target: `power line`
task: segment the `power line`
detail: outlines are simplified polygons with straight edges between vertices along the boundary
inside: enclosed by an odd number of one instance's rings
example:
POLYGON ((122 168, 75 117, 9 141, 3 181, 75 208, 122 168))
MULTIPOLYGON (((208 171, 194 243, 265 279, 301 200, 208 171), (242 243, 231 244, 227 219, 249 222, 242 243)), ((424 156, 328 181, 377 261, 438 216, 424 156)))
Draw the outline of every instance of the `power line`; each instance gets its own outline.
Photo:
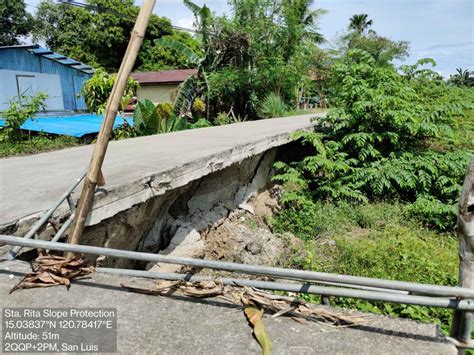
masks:
MULTIPOLYGON (((86 9, 98 12, 100 12, 105 13, 103 12, 109 13, 129 21, 133 20, 128 16, 112 9, 104 7, 101 7, 84 3, 79 2, 74 0, 58 0, 59 3, 86 9)), ((177 30, 190 32, 194 33, 198 32, 196 30, 170 24, 172 28, 177 30)))

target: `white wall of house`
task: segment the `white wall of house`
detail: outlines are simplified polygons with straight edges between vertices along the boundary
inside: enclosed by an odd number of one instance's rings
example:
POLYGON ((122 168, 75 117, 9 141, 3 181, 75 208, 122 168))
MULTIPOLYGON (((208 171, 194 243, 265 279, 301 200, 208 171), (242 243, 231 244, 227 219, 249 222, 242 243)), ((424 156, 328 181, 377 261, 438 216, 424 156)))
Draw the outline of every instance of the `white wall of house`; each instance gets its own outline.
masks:
POLYGON ((172 103, 174 100, 180 84, 157 84, 150 85, 152 84, 141 85, 137 92, 137 96, 139 100, 144 99, 149 99, 154 103, 167 102, 172 103))
POLYGON ((9 108, 8 102, 13 98, 18 97, 19 94, 31 95, 41 92, 47 94, 48 97, 45 101, 47 111, 60 110, 64 110, 64 107, 60 77, 58 74, 47 74, 35 72, 18 71, 10 70, 0 70, 0 111, 3 111, 9 108))

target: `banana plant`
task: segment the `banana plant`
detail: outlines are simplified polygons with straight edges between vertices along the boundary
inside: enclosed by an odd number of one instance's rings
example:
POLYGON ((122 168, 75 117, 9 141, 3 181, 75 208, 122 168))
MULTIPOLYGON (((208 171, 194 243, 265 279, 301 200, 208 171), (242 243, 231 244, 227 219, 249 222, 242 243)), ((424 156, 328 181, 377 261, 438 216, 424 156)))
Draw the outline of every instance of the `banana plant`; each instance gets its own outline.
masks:
POLYGON ((194 64, 198 69, 198 73, 190 76, 180 85, 174 103, 173 113, 178 117, 183 117, 190 111, 195 98, 199 95, 202 90, 201 82, 203 81, 206 93, 208 89, 207 84, 207 75, 202 65, 204 58, 201 54, 196 53, 191 49, 182 43, 169 38, 162 38, 155 40, 155 43, 176 51, 183 55, 189 63, 194 64))
POLYGON ((148 99, 144 99, 139 101, 134 112, 133 118, 134 122, 134 130, 139 136, 166 133, 189 129, 200 128, 211 126, 213 125, 205 119, 199 119, 196 123, 192 124, 187 121, 186 117, 181 117, 173 115, 161 114, 155 105, 148 99))

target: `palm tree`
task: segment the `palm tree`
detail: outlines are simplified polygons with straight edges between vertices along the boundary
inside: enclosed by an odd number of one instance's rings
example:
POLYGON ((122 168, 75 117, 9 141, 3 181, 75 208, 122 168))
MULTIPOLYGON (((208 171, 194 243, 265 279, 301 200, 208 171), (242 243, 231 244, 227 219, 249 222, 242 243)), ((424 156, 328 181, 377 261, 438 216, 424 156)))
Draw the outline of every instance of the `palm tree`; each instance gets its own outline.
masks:
MULTIPOLYGON (((188 62, 194 65, 198 70, 197 74, 188 77, 180 86, 174 102, 174 114, 178 117, 183 117, 190 111, 194 101, 201 93, 208 92, 209 88, 208 81, 208 77, 210 72, 209 67, 210 63, 213 63, 212 54, 205 49, 208 47, 212 17, 210 9, 205 4, 201 7, 197 5, 189 0, 184 0, 184 4, 193 12, 195 19, 196 32, 200 37, 205 52, 197 53, 182 43, 169 38, 161 38, 154 41, 156 43, 174 50, 180 53, 186 58, 188 62)), ((207 118, 209 118, 209 110, 207 110, 207 118)))
POLYGON ((284 24, 281 28, 283 34, 283 38, 287 39, 282 43, 283 55, 284 60, 287 61, 292 57, 297 49, 297 44, 306 41, 316 44, 320 44, 326 41, 323 36, 319 31, 318 22, 321 16, 328 11, 321 9, 311 9, 315 0, 286 0, 282 2, 282 11, 284 24))
POLYGON ((373 20, 369 19, 367 14, 354 14, 350 19, 349 25, 349 29, 354 31, 360 35, 362 35, 369 27, 373 25, 373 20))
POLYGON ((474 86, 474 73, 469 71, 470 70, 459 68, 456 69, 457 74, 451 75, 449 80, 448 81, 454 85, 457 86, 465 86, 470 87, 474 86))
POLYGON ((284 3, 287 9, 284 12, 286 18, 287 26, 297 26, 301 27, 302 32, 301 34, 303 39, 308 39, 319 45, 320 44, 326 41, 325 40, 322 34, 318 32, 317 22, 318 22, 321 16, 327 13, 327 11, 323 9, 318 9, 312 10, 311 7, 313 6, 314 0, 288 0, 284 3))

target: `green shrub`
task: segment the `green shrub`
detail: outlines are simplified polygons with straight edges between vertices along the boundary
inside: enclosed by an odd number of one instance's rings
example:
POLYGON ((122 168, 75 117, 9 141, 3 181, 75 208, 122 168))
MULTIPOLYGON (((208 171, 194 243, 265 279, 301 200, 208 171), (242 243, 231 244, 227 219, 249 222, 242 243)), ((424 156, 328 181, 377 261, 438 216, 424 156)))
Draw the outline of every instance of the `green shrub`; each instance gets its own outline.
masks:
MULTIPOLYGON (((337 108, 331 110, 326 118, 321 120, 320 132, 301 132, 295 135, 314 152, 302 160, 291 164, 277 163, 276 167, 280 172, 274 179, 285 184, 286 192, 281 201, 288 204, 299 204, 303 198, 337 202, 343 200, 361 203, 386 199, 398 199, 415 204, 411 210, 428 224, 444 230, 455 228, 453 206, 457 201, 469 157, 474 153, 472 141, 465 149, 451 150, 445 142, 450 137, 456 137, 456 117, 468 112, 472 105, 462 96, 454 99, 445 93, 450 91, 443 82, 436 80, 421 85, 418 81, 409 81, 391 67, 377 67, 373 58, 367 52, 350 51, 344 61, 334 66, 334 76, 337 83, 333 101, 337 108)), ((427 81, 426 75, 419 80, 427 81)))
POLYGON ((185 129, 186 127, 186 119, 176 119, 172 113, 172 105, 168 103, 160 103, 155 106, 149 99, 144 99, 139 101, 135 109, 133 117, 134 123, 134 130, 138 136, 165 133, 185 129))
POLYGON ((133 116, 134 124, 133 130, 134 134, 130 133, 128 128, 121 127, 116 135, 118 139, 123 138, 127 138, 131 136, 138 136, 165 133, 189 129, 208 127, 212 126, 212 123, 207 120, 202 118, 193 123, 188 122, 186 117, 176 117, 173 113, 173 106, 168 103, 160 103, 155 106, 150 100, 145 99, 138 102, 133 116))
POLYGON ((173 113, 173 106, 171 103, 165 102, 161 102, 163 103, 158 103, 156 106, 156 110, 158 115, 161 119, 168 120, 172 117, 173 113))
MULTIPOLYGON (((109 74, 102 69, 97 69, 92 77, 88 80, 84 82, 81 92, 81 94, 84 98, 87 107, 90 112, 94 112, 100 114, 104 112, 106 107, 107 101, 109 97, 116 79, 116 74, 109 74)), ((128 78, 127 85, 121 101, 121 109, 127 106, 129 101, 135 94, 139 87, 139 82, 131 78, 128 78)))
POLYGON ((2 130, 2 135, 6 138, 2 139, 0 136, 0 141, 5 139, 11 142, 20 141, 22 138, 21 126, 25 123, 27 119, 32 118, 40 111, 46 108, 44 101, 47 97, 47 95, 43 93, 39 93, 32 96, 21 95, 17 98, 10 100, 8 109, 2 113, 4 120, 5 127, 2 130))
POLYGON ((287 107, 282 98, 278 94, 274 93, 269 93, 264 99, 260 107, 260 115, 264 118, 269 118, 280 117, 284 116, 287 109, 287 107))
MULTIPOLYGON (((453 237, 440 238, 438 234, 422 229, 393 225, 388 225, 383 228, 358 237, 353 235, 339 236, 334 236, 335 246, 335 258, 325 265, 325 271, 353 275, 406 281, 453 286, 457 284, 458 261, 457 252, 457 239, 453 237)), ((452 311, 447 309, 394 304, 350 299, 335 299, 336 304, 345 307, 353 307, 363 310, 394 316, 398 316, 423 321, 435 322, 442 325, 445 332, 449 327, 452 311)))
POLYGON ((218 125, 224 125, 232 123, 228 115, 224 112, 219 112, 216 118, 215 119, 215 123, 218 125))
POLYGON ((327 235, 327 233, 344 233, 356 228, 377 228, 382 227, 389 223, 397 223, 405 225, 411 225, 411 221, 407 214, 407 209, 406 205, 395 203, 386 203, 354 205, 346 202, 340 202, 336 204, 305 199, 301 204, 288 206, 280 211, 272 221, 272 227, 275 232, 282 233, 289 231, 299 238, 308 241, 319 239, 327 235))
MULTIPOLYGON (((360 205, 356 206, 346 203, 339 204, 306 202, 297 209, 285 209, 278 213, 272 222, 273 231, 282 232, 290 231, 305 242, 293 246, 293 256, 286 266, 301 269, 333 273, 453 286, 457 284, 458 263, 457 248, 457 238, 451 235, 442 235, 421 227, 410 215, 406 205, 395 203, 383 203, 360 205)), ((449 328, 452 310, 413 306, 333 297, 335 305, 383 314, 439 323, 446 332, 449 328)), ((302 297, 310 301, 319 302, 319 297, 306 295, 302 297)))
POLYGON ((198 98, 195 99, 192 105, 192 112, 198 117, 203 117, 206 112, 206 105, 202 99, 198 97, 198 98))
POLYGON ((211 127, 212 125, 212 123, 207 120, 203 118, 201 118, 196 122, 192 124, 189 124, 187 128, 192 129, 203 128, 207 127, 211 127))
POLYGON ((32 136, 26 140, 11 142, 10 141, 0 142, 0 157, 3 157, 15 155, 35 154, 37 153, 61 149, 68 147, 76 146, 80 144, 80 142, 77 138, 66 136, 51 136, 40 134, 37 136, 32 136))

